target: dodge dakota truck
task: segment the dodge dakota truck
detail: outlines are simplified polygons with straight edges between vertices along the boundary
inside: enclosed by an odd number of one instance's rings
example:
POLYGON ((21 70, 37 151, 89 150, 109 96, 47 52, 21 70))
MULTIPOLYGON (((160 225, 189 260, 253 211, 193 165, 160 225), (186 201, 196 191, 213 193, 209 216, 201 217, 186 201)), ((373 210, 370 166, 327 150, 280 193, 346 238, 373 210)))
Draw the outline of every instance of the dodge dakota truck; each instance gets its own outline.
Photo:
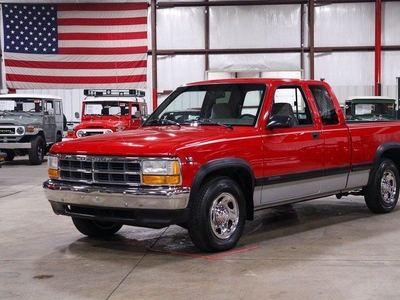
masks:
POLYGON ((314 80, 282 79, 261 79, 234 79, 207 81, 187 84, 176 89, 160 104, 139 129, 57 143, 51 148, 48 160, 48 179, 43 185, 45 194, 56 214, 70 216, 76 228, 85 235, 99 237, 115 234, 123 225, 160 228, 175 224, 186 228, 194 245, 204 252, 224 251, 235 247, 242 234, 246 220, 252 220, 255 211, 286 204, 334 195, 338 198, 351 194, 363 196, 368 207, 373 213, 388 213, 394 209, 398 201, 400 181, 399 175, 400 159, 400 123, 393 121, 346 124, 345 117, 331 88, 326 82, 314 80), (170 120, 164 117, 169 111, 200 110, 198 118, 170 120))

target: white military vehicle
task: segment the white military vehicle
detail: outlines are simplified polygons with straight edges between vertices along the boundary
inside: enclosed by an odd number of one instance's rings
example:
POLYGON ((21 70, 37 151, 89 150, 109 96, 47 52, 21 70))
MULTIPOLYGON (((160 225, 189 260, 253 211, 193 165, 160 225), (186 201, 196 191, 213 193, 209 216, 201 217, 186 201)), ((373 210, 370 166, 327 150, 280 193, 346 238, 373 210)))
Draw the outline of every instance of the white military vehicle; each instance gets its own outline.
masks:
POLYGON ((56 96, 46 95, 22 94, 5 94, 0 96, 0 151, 7 154, 6 161, 12 161, 16 155, 29 155, 29 160, 32 165, 39 165, 42 163, 44 156, 54 143, 62 140, 62 136, 66 121, 62 108, 62 99, 56 96))

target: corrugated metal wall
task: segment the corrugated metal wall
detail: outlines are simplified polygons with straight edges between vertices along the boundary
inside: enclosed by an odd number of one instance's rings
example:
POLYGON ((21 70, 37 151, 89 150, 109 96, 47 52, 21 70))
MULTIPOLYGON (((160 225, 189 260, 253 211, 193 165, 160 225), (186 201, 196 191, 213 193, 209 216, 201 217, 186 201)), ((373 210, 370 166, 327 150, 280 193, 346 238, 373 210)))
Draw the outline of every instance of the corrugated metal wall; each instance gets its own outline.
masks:
MULTIPOLYGON (((280 53, 225 53, 213 53, 206 55, 195 49, 213 49, 292 48, 309 47, 309 31, 307 21, 307 5, 297 4, 284 5, 222 6, 212 6, 208 8, 209 20, 209 41, 205 36, 205 6, 183 7, 165 7, 156 10, 157 22, 157 50, 166 54, 157 56, 157 91, 159 92, 158 105, 170 90, 187 82, 205 79, 207 70, 228 70, 239 64, 251 68, 256 65, 259 69, 278 70, 297 70, 302 69, 304 78, 310 78, 310 58, 307 52, 299 53, 287 51, 280 53)), ((315 79, 323 78, 332 85, 340 101, 344 101, 348 96, 361 95, 374 95, 374 42, 375 2, 369 2, 328 4, 315 6, 314 44, 316 48, 326 49, 322 52, 315 51, 315 79), (352 47, 372 47, 371 51, 351 51, 352 47), (338 51, 336 47, 350 48, 346 51, 338 51)), ((400 51, 390 49, 400 47, 400 28, 399 23, 400 1, 382 2, 382 95, 397 98, 397 86, 396 77, 400 76, 400 51)), ((82 90, 37 90, 17 92, 34 92, 55 94, 63 96, 66 115, 69 120, 74 120, 74 111, 80 111, 80 103, 84 97, 82 90)), ((152 83, 152 60, 149 54, 148 63, 148 87, 145 97, 151 112, 153 108, 151 99, 152 83)), ((151 33, 149 29, 149 50, 151 50, 151 33)), ((117 2, 115 1, 97 1, 101 2, 117 2)), ((170 1, 157 1, 161 3, 170 1)))

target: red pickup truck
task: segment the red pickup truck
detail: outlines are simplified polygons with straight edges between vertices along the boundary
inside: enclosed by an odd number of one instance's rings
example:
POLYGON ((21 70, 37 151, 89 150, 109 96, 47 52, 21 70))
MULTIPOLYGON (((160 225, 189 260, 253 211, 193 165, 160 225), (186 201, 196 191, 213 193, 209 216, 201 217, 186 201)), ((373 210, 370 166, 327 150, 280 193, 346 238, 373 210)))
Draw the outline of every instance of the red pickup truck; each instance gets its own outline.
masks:
POLYGON ((85 235, 101 237, 114 234, 124 225, 160 228, 173 224, 187 228, 192 241, 201 251, 214 252, 232 249, 241 237, 246 220, 253 220, 254 211, 281 205, 333 195, 340 197, 350 194, 362 195, 373 213, 388 213, 394 209, 398 201, 400 181, 399 175, 400 159, 400 122, 388 121, 347 124, 339 104, 329 85, 324 81, 288 79, 261 79, 235 79, 198 82, 179 87, 156 109, 139 129, 58 143, 51 148, 48 160, 48 172, 50 179, 44 182, 44 191, 55 213, 70 216, 77 229, 85 235), (169 111, 200 110, 197 118, 171 120, 165 117, 169 111))

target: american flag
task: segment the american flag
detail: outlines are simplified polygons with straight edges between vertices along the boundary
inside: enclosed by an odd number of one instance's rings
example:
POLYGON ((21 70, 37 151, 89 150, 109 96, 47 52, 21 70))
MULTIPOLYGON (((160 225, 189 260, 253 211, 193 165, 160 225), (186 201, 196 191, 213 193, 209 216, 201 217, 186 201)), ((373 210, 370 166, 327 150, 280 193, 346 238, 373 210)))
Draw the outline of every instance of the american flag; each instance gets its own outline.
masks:
POLYGON ((147 25, 148 3, 79 4, 9 4, 2 4, 3 29, 3 43, 5 63, 6 84, 8 88, 29 89, 35 89, 126 88, 145 88, 147 71, 147 25))

